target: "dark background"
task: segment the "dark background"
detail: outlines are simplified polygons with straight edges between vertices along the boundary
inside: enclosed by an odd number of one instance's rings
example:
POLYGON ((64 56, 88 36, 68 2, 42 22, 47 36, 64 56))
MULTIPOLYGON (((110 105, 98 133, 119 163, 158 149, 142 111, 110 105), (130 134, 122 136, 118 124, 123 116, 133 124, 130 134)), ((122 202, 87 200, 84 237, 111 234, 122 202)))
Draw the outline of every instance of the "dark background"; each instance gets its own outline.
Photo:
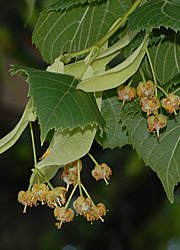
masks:
MULTIPOLYGON (((138 157, 136 153, 128 146, 119 149, 103 151, 101 147, 95 143, 92 148, 92 153, 99 162, 105 162, 110 165, 113 171, 109 186, 105 186, 103 181, 95 182, 90 175, 93 164, 87 156, 83 160, 84 167, 82 177, 83 182, 96 202, 103 202, 109 210, 104 223, 96 222, 92 225, 80 217, 75 218, 73 223, 64 224, 62 230, 57 230, 54 225, 55 221, 52 210, 42 206, 28 209, 26 214, 22 213, 23 207, 17 201, 17 195, 20 190, 27 190, 33 164, 33 159, 29 129, 27 128, 16 145, 0 156, 0 250, 32 250, 88 250, 93 249, 116 250, 180 250, 180 204, 179 187, 176 188, 175 197, 175 203, 171 205, 167 199, 159 179, 138 157)), ((23 78, 18 76, 11 78, 8 71, 11 64, 15 63, 43 69, 46 67, 40 55, 31 42, 31 34, 39 12, 52 1, 37 1, 34 13, 29 23, 25 26, 28 14, 28 10, 25 1, 15 0, 10 2, 0 0, 0 137, 2 137, 13 128, 19 119, 27 101, 27 84, 23 78)), ((34 124, 38 153, 41 157, 42 150, 39 146, 39 133, 38 124, 34 124)), ((59 174, 51 181, 55 186, 60 184, 59 174)))

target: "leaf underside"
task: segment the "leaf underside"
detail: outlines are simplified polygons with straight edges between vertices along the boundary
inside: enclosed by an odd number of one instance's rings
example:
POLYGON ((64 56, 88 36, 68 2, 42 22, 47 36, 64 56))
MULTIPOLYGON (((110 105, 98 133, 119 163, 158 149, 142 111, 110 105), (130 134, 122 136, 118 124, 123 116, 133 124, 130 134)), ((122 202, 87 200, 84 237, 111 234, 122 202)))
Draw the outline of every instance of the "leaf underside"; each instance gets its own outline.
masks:
POLYGON ((147 120, 140 115, 136 115, 133 119, 128 120, 127 127, 132 145, 136 150, 140 157, 144 160, 145 164, 149 166, 152 170, 156 172, 162 183, 168 198, 172 203, 174 199, 173 191, 175 186, 180 180, 180 142, 180 116, 176 117, 176 119, 168 120, 167 128, 162 132, 160 134, 160 139, 158 143, 156 135, 149 134, 147 131, 147 127, 146 122, 147 120))
POLYGON ((129 29, 133 31, 137 30, 148 29, 159 28, 162 26, 173 29, 175 31, 179 31, 180 29, 180 6, 177 4, 171 2, 173 1, 163 0, 152 0, 147 2, 142 6, 136 10, 129 16, 128 21, 128 25, 129 29))
POLYGON ((99 5, 93 5, 77 6, 66 11, 50 11, 44 10, 40 15, 34 31, 32 39, 35 44, 39 49, 41 53, 44 60, 49 63, 53 63, 56 58, 61 55, 65 52, 76 52, 90 47, 95 44, 98 40, 104 36, 116 20, 118 18, 129 9, 132 4, 130 0, 126 0, 122 2, 121 0, 116 0, 112 1, 108 0, 108 1, 99 5))
POLYGON ((53 139, 50 144, 49 148, 48 148, 50 153, 49 154, 46 158, 42 159, 36 166, 40 169, 53 165, 62 165, 62 166, 80 158, 89 152, 91 146, 93 142, 96 131, 96 126, 92 127, 93 126, 87 126, 83 129, 79 128, 75 128, 74 130, 70 131, 71 130, 66 130, 62 132, 59 128, 55 133, 53 139))
MULTIPOLYGON (((150 55, 157 80, 160 85, 163 85, 170 80, 176 75, 180 72, 180 42, 179 44, 180 38, 180 33, 170 32, 172 38, 171 40, 167 38, 167 40, 161 42, 155 45, 154 45, 148 49, 150 55)), ((153 79, 152 76, 148 61, 146 57, 143 63, 142 67, 148 79, 153 79)))
POLYGON ((160 139, 158 143, 156 134, 149 133, 147 129, 147 118, 144 118, 140 112, 138 99, 132 102, 126 103, 122 110, 122 102, 117 101, 117 94, 113 91, 106 91, 102 104, 102 113, 106 122, 106 125, 104 129, 104 133, 102 139, 99 135, 96 139, 104 148, 122 147, 125 144, 130 144, 138 152, 139 157, 143 159, 146 165, 156 172, 162 183, 168 198, 172 203, 174 199, 173 191, 175 186, 180 180, 180 142, 179 144, 180 136, 180 117, 179 115, 172 119, 172 117, 168 119, 167 127, 160 131, 160 139))
POLYGON ((117 147, 121 148, 123 146, 127 144, 129 144, 129 139, 127 134, 127 130, 123 129, 125 128, 122 123, 120 119, 122 104, 118 100, 116 91, 112 90, 114 91, 106 91, 104 94, 104 98, 102 101, 102 107, 101 111, 104 119, 106 123, 102 137, 99 134, 97 137, 97 141, 102 145, 104 149, 106 148, 110 148, 112 149, 117 147))
POLYGON ((60 11, 66 10, 73 7, 77 5, 87 4, 91 4, 92 2, 92 4, 100 2, 104 2, 108 0, 62 0, 64 1, 60 1, 56 3, 50 7, 49 7, 47 11, 57 11, 62 10, 60 11))

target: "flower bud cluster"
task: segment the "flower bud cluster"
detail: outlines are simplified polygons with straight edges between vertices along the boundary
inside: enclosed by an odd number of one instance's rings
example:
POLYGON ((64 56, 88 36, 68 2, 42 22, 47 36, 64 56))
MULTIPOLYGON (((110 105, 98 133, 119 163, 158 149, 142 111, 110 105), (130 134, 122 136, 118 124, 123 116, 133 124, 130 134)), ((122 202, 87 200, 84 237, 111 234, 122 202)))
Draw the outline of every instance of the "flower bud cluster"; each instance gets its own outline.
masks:
POLYGON ((136 90, 133 87, 121 85, 117 90, 118 94, 118 98, 119 100, 128 101, 134 100, 136 96, 136 92, 140 102, 141 110, 146 113, 147 117, 147 123, 148 131, 150 132, 157 133, 158 139, 159 137, 159 130, 163 128, 167 125, 167 118, 164 114, 159 114, 159 110, 161 106, 168 113, 174 113, 176 116, 180 106, 180 97, 171 93, 167 94, 166 97, 162 98, 162 100, 159 100, 157 96, 155 94, 157 86, 150 80, 146 81, 148 82, 139 82, 139 83, 136 90))
POLYGON ((100 163, 102 164, 96 164, 93 170, 92 171, 92 175, 95 179, 97 181, 101 179, 105 179, 104 180, 107 186, 109 184, 108 181, 109 180, 111 175, 112 175, 112 171, 110 167, 105 163, 100 163))
POLYGON ((58 207, 55 207, 54 211, 54 215, 56 218, 57 222, 55 224, 57 227, 57 229, 61 229, 62 223, 70 222, 73 221, 74 215, 74 211, 70 208, 62 207, 56 206, 58 207))
MULTIPOLYGON (((80 177, 80 173, 82 169, 82 164, 81 160, 77 160, 64 166, 61 176, 62 180, 67 184, 66 188, 61 186, 53 187, 49 182, 45 183, 34 184, 26 191, 20 191, 18 194, 18 200, 24 207, 24 213, 26 212, 26 208, 36 206, 40 204, 46 205, 54 210, 54 215, 56 219, 55 225, 59 229, 61 228, 63 223, 69 222, 73 221, 75 214, 85 217, 88 221, 92 222, 98 220, 104 221, 102 217, 106 215, 106 209, 104 204, 102 203, 95 205, 93 201, 89 195, 87 191, 81 182, 80 177), (70 202, 77 188, 78 186, 80 194, 73 203, 73 208, 69 208, 70 202), (72 191, 68 195, 68 189, 71 184, 72 186, 72 191), (86 197, 85 198, 82 191, 84 191, 86 197)), ((111 169, 104 163, 103 164, 95 166, 95 168, 92 172, 97 180, 104 178, 106 181, 112 173, 111 169)))
POLYGON ((51 190, 49 188, 46 184, 42 183, 43 184, 34 184, 31 189, 32 190, 23 191, 23 190, 18 193, 18 200, 21 204, 25 206, 24 210, 23 212, 25 213, 28 206, 30 207, 39 205, 39 201, 42 205, 45 205, 45 203, 48 207, 53 208, 58 205, 61 204, 59 205, 65 204, 66 200, 66 189, 63 187, 56 187, 51 190))
POLYGON ((65 166, 61 176, 62 179, 67 185, 68 186, 72 184, 75 185, 77 183, 78 179, 78 171, 81 171, 82 169, 82 162, 79 160, 77 160, 73 162, 68 164, 65 166))
POLYGON ((179 110, 180 106, 180 97, 171 93, 169 94, 164 98, 160 101, 162 102, 162 107, 169 113, 173 113, 177 114, 176 111, 179 110))
POLYGON ((106 209, 103 203, 98 203, 100 204, 95 205, 91 199, 92 198, 86 198, 82 196, 80 196, 73 202, 73 206, 77 214, 84 216, 87 220, 88 221, 94 221, 100 219, 102 220, 100 221, 104 221, 102 217, 106 215, 106 209))
POLYGON ((120 100, 127 101, 131 101, 136 98, 136 91, 134 87, 131 87, 127 85, 126 86, 122 85, 123 86, 118 87, 117 91, 118 93, 118 99, 120 100))

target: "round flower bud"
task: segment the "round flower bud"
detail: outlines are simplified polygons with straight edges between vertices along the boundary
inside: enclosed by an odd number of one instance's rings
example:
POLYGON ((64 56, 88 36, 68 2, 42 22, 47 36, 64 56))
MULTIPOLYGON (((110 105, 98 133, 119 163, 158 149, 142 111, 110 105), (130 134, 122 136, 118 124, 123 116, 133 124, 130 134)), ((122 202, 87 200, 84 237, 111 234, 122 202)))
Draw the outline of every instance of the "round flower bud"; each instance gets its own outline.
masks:
POLYGON ((94 169, 92 171, 92 175, 95 179, 97 181, 101 179, 105 179, 104 180, 107 186, 109 184, 107 180, 109 180, 111 175, 112 175, 112 171, 110 167, 105 163, 100 163, 102 164, 95 165, 94 169))
POLYGON ((118 87, 117 91, 118 93, 118 99, 120 100, 129 101, 133 100, 136 96, 136 91, 134 87, 131 87, 127 85, 126 86, 122 85, 123 86, 118 87))
POLYGON ((167 110, 168 113, 173 113, 173 111, 176 115, 176 110, 178 110, 180 106, 180 97, 171 93, 169 94, 164 98, 161 100, 162 106, 165 110, 167 110))
POLYGON ((80 172, 82 169, 82 162, 81 160, 77 160, 75 161, 70 163, 64 166, 64 169, 62 173, 61 177, 66 184, 67 182, 67 185, 71 185, 71 184, 75 185, 77 183, 78 177, 78 168, 80 172))
POLYGON ((63 54, 62 61, 66 64, 70 63, 72 59, 72 55, 70 53, 66 52, 63 54))
POLYGON ((46 199, 46 196, 49 190, 48 186, 46 184, 42 183, 43 184, 34 184, 32 188, 32 191, 33 195, 37 198, 35 199, 39 200, 43 205, 46 199))
POLYGON ((162 114, 159 114, 155 116, 153 115, 148 117, 147 123, 148 127, 148 131, 151 132, 156 132, 159 139, 159 130, 163 128, 167 125, 167 118, 166 116, 162 114))
POLYGON ((140 102, 141 107, 142 111, 147 113, 147 117, 148 116, 152 114, 156 115, 157 113, 158 115, 158 110, 160 106, 160 103, 157 97, 155 96, 154 96, 150 98, 146 97, 141 97, 140 102))
POLYGON ((24 208, 23 213, 26 213, 26 209, 28 206, 31 207, 34 205, 35 207, 37 204, 37 199, 33 194, 31 191, 20 191, 18 194, 18 202, 22 204, 23 206, 24 204, 24 208))
POLYGON ((89 211, 92 205, 92 200, 90 198, 86 198, 82 196, 80 196, 73 202, 73 206, 76 211, 78 214, 86 216, 86 215, 89 211))
POLYGON ((155 87, 154 83, 150 80, 149 79, 146 83, 142 82, 143 81, 139 82, 137 89, 137 94, 139 98, 144 97, 151 97, 153 96, 155 91, 155 87))
POLYGON ((55 216, 57 220, 61 221, 63 223, 67 222, 71 222, 73 220, 74 216, 74 212, 71 208, 65 209, 67 208, 63 207, 56 206, 54 210, 54 216, 55 216))

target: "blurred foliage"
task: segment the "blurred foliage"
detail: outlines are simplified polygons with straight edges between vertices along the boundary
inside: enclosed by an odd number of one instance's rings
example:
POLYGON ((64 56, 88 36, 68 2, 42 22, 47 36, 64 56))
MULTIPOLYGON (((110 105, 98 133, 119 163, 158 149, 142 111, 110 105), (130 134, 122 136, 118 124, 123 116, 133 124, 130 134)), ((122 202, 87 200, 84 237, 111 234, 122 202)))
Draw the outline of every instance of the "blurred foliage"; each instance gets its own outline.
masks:
MULTIPOLYGON (((97 183, 92 180, 90 173, 93 166, 89 158, 85 157, 83 161, 86 168, 81 179, 86 180, 86 186, 96 201, 101 201, 105 203, 109 211, 104 223, 98 222, 92 225, 78 216, 73 223, 63 225, 62 231, 58 231, 53 224, 55 222, 52 212, 42 207, 28 209, 26 216, 22 214, 22 207, 17 202, 17 194, 20 189, 27 188, 32 165, 32 156, 30 138, 28 129, 23 135, 15 147, 1 156, 0 161, 1 170, 0 185, 1 204, 0 211, 1 218, 0 223, 0 249, 5 250, 12 250, 16 249, 21 250, 86 250, 95 249, 112 250, 116 249, 121 250, 180 250, 180 193, 178 187, 176 188, 175 202, 172 206, 167 200, 160 182, 155 174, 139 160, 137 154, 128 146, 122 148, 124 149, 106 150, 105 154, 97 144, 94 144, 92 150, 93 155, 101 162, 106 162, 113 168, 113 175, 108 187, 102 182, 97 183)), ((57 1, 43 0, 36 1, 33 14, 29 20, 28 19, 29 13, 26 3, 27 1, 14 0, 10 2, 4 1, 0 1, 0 71, 3 75, 9 72, 3 72, 5 60, 8 55, 25 64, 41 68, 45 66, 37 51, 31 44, 31 32, 40 10, 57 1), (27 20, 28 24, 24 26, 27 20)), ((18 119, 17 115, 8 110, 4 107, 0 106, 0 135, 1 137, 15 124, 18 119)), ((59 174, 53 181, 56 186, 60 182, 59 174)), ((38 124, 36 130, 37 138, 39 138, 38 124)), ((40 149, 40 142, 37 141, 38 145, 40 149)), ((0 87, 2 83, 2 79, 0 79, 0 87)))

